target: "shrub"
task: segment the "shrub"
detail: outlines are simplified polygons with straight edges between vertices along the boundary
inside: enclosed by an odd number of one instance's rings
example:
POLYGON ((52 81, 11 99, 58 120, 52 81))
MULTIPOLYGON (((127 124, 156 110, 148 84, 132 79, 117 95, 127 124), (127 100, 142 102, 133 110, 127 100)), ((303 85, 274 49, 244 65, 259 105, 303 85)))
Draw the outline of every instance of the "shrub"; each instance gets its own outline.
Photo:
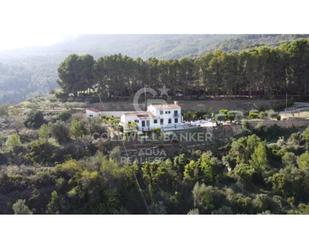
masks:
POLYGON ((249 119, 258 119, 259 118, 259 114, 258 110, 252 110, 248 112, 250 113, 248 115, 249 119))
POLYGON ((309 126, 303 131, 302 135, 304 139, 308 144, 309 142, 309 126))
POLYGON ((237 115, 233 112, 228 112, 227 115, 227 119, 230 121, 234 121, 236 116, 237 115))
POLYGON ((309 167, 309 152, 304 152, 306 153, 301 154, 298 159, 298 162, 299 168, 304 169, 308 169, 309 167))
POLYGON ((218 113, 220 114, 216 114, 215 117, 215 121, 220 122, 226 121, 227 119, 227 115, 226 114, 218 113))
POLYGON ((67 128, 63 122, 59 121, 52 125, 51 129, 51 133, 53 137, 57 140, 57 142, 61 144, 64 143, 68 142, 70 139, 69 133, 69 129, 67 128))
POLYGON ((241 163, 237 165, 233 171, 233 172, 235 175, 237 177, 243 182, 246 184, 250 184, 252 182, 252 178, 254 174, 256 174, 255 168, 247 164, 241 163))
POLYGON ((78 138, 83 136, 87 134, 87 131, 85 126, 83 122, 79 120, 75 119, 73 119, 70 126, 70 132, 73 137, 78 138))
POLYGON ((220 190, 215 187, 210 186, 206 186, 204 183, 200 184, 197 182, 194 186, 192 193, 193 194, 194 206, 196 208, 202 213, 211 213, 216 209, 220 208, 224 205, 225 198, 224 194, 220 190))
POLYGON ((267 115, 264 111, 261 111, 258 115, 258 116, 260 119, 264 119, 267 115))
POLYGON ((67 101, 68 97, 68 94, 61 91, 57 91, 55 94, 55 96, 59 99, 61 99, 59 100, 64 102, 67 101))
POLYGON ((90 134, 92 135, 94 139, 96 139, 100 137, 105 134, 107 134, 107 132, 106 128, 102 126, 100 120, 95 118, 93 118, 88 121, 89 129, 90 134))
POLYGON ((240 121, 243 116, 243 113, 240 111, 229 111, 227 114, 227 119, 231 121, 240 121))
POLYGON ((44 164, 50 164, 54 162, 55 160, 55 155, 57 148, 57 147, 47 142, 35 141, 36 142, 32 142, 28 147, 29 151, 27 155, 27 158, 31 161, 35 163, 44 164))
POLYGON ((50 202, 47 205, 47 213, 52 214, 59 214, 61 207, 60 201, 59 198, 58 193, 54 190, 51 194, 50 202))
POLYGON ((50 129, 48 125, 46 124, 44 124, 40 127, 39 132, 39 137, 40 139, 46 141, 47 143, 50 133, 50 129))
POLYGON ((14 133, 9 136, 8 137, 6 142, 5 145, 8 151, 13 151, 16 147, 21 146, 20 136, 15 132, 16 133, 14 133))
POLYGON ((82 171, 83 168, 82 167, 78 161, 74 160, 68 160, 61 164, 58 164, 55 168, 57 172, 66 174, 67 175, 73 175, 77 172, 82 171))
POLYGON ((221 114, 227 115, 229 111, 228 109, 220 109, 219 112, 221 114))
POLYGON ((114 147, 111 151, 109 155, 110 159, 117 161, 120 161, 121 157, 121 151, 120 146, 115 146, 117 147, 114 147))
POLYGON ((308 176, 309 178, 308 172, 302 170, 296 167, 285 167, 271 177, 271 181, 272 185, 274 191, 281 195, 285 197, 291 197, 295 198, 296 201, 306 200, 307 202, 308 198, 309 191, 308 180, 308 176))
POLYGON ((287 167, 291 167, 296 166, 297 159, 294 153, 292 152, 284 152, 286 153, 282 156, 282 160, 283 166, 287 167))
POLYGON ((20 199, 16 201, 12 206, 12 208, 14 212, 14 214, 32 214, 32 212, 27 205, 26 206, 25 200, 22 200, 20 199))
POLYGON ((242 125, 242 129, 247 130, 250 128, 249 122, 245 120, 242 120, 241 125, 242 125))
POLYGON ((309 204, 306 204, 302 203, 298 205, 298 212, 301 214, 309 214, 309 204))
POLYGON ((191 111, 187 111, 183 113, 183 116, 184 120, 191 121, 196 120, 197 118, 196 112, 191 111))
POLYGON ((68 121, 72 116, 72 114, 70 112, 66 111, 61 113, 58 115, 58 120, 60 120, 64 122, 68 121))
POLYGON ((276 212, 278 208, 278 202, 275 198, 275 200, 271 199, 268 195, 264 194, 257 194, 253 202, 258 212, 262 213, 263 212, 272 212, 276 213, 276 212))
POLYGON ((24 125, 28 128, 38 129, 42 125, 47 122, 45 120, 42 112, 40 111, 31 111, 27 116, 26 121, 25 119, 24 125))

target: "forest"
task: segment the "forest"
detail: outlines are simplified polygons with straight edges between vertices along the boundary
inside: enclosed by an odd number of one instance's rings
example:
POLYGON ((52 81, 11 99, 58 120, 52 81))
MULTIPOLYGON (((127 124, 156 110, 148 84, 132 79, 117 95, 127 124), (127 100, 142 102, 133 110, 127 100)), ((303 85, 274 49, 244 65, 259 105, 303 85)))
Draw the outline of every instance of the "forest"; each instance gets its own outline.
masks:
POLYGON ((143 87, 159 88, 165 85, 170 89, 169 94, 173 97, 181 96, 181 98, 200 98, 212 96, 227 96, 269 98, 279 98, 287 95, 297 98, 306 98, 308 93, 309 55, 309 39, 299 39, 283 43, 277 47, 261 46, 233 52, 224 52, 219 50, 212 52, 208 52, 195 58, 189 58, 162 60, 151 58, 144 60, 140 58, 134 59, 120 54, 105 56, 95 59, 90 55, 79 55, 73 54, 67 57, 58 67, 59 84, 64 91, 58 96, 64 97, 70 94, 78 97, 89 96, 99 97, 103 99, 114 99, 118 97, 132 97, 136 91, 143 87))
POLYGON ((57 67, 61 59, 55 58, 48 59, 42 56, 40 57, 31 58, 23 59, 18 59, 17 61, 3 62, 1 61, 6 61, 0 58, 0 104, 15 104, 28 98, 48 93, 48 92, 56 87, 56 83, 57 77, 56 75, 57 67))

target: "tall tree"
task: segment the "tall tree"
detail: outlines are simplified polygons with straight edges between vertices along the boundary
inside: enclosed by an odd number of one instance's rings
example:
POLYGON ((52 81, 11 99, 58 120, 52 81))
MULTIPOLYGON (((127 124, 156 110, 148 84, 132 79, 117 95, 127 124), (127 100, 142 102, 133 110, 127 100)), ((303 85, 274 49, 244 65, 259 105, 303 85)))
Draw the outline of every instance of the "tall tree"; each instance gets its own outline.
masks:
POLYGON ((78 92, 87 90, 93 86, 94 81, 94 77, 93 68, 95 63, 94 58, 90 55, 84 55, 80 56, 73 54, 67 57, 60 65, 58 69, 58 74, 59 78, 58 83, 63 88, 66 93, 71 93, 77 96, 78 92))

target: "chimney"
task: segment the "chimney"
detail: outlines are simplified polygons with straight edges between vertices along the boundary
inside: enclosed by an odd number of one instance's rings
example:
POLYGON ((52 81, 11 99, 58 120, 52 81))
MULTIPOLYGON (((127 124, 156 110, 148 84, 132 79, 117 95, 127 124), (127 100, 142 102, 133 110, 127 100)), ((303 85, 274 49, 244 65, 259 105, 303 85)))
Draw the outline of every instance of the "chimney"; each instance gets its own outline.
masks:
POLYGON ((174 101, 174 104, 177 105, 178 105, 178 101, 174 101))

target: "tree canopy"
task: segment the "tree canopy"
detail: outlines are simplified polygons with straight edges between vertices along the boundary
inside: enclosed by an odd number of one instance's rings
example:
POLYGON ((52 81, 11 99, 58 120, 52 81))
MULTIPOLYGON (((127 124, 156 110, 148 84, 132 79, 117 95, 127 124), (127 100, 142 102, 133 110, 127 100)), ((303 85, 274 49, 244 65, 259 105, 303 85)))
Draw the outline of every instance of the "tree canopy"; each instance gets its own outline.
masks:
POLYGON ((144 86, 158 88, 164 85, 170 89, 169 94, 173 96, 187 96, 216 95, 260 97, 269 98, 284 96, 287 92, 289 95, 306 97, 308 93, 309 51, 309 39, 300 39, 284 43, 277 47, 261 46, 235 52, 227 52, 219 51, 209 52, 195 58, 189 58, 162 60, 151 58, 144 60, 140 58, 135 59, 119 54, 100 57, 96 60, 90 55, 80 55, 72 54, 65 59, 58 69, 59 83, 65 94, 72 94, 76 96, 99 96, 105 98, 132 96, 136 91, 144 86))

